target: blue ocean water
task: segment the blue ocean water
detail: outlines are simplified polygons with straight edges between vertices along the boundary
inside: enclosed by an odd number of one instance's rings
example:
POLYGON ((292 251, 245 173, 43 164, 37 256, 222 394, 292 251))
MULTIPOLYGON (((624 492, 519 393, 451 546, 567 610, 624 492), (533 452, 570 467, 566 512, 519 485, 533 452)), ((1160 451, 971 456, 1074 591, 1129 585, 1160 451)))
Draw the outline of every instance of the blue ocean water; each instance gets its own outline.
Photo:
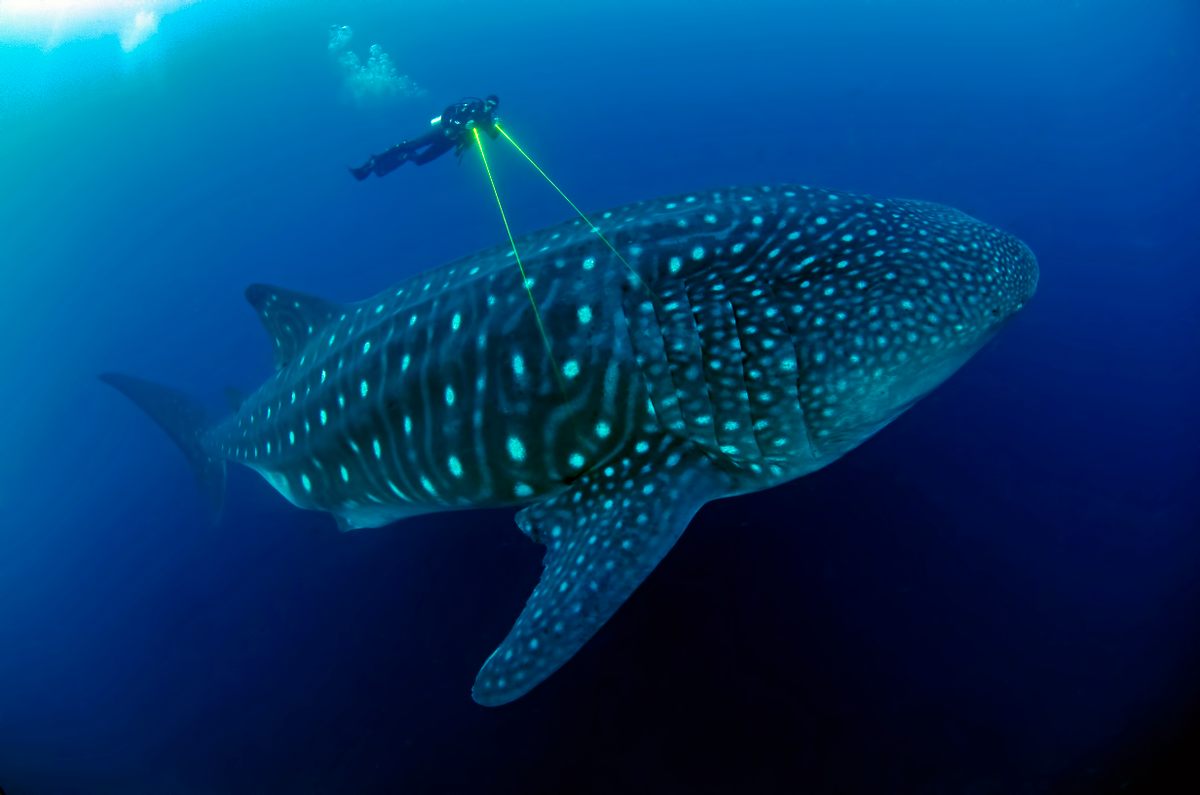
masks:
MULTIPOLYGON (((1200 223, 1200 9, 1193 3, 892 0, 481 4, 477 2, 203 2, 166 5, 153 35, 39 41, 13 34, 0 3, 0 363, 0 788, 20 793, 570 793, 665 792, 957 793, 1167 792, 1200 735, 1200 423, 1195 406, 1200 377, 1200 223), (407 276, 501 240, 504 232, 477 160, 452 158, 357 184, 344 169, 425 125, 450 100, 497 92, 508 127, 585 210, 710 186, 794 182, 950 203, 1023 238, 1041 261, 1039 294, 1006 330, 959 373, 869 443, 821 472, 779 488, 708 505, 655 573, 569 665, 528 696, 499 710, 476 706, 468 692, 478 667, 508 630, 539 574, 541 551, 516 530, 510 510, 425 515, 388 528, 340 534, 328 516, 295 510, 252 472, 232 471, 223 521, 211 526, 183 459, 159 430, 95 377, 107 369, 141 374, 221 404, 224 387, 255 388, 271 370, 269 342, 240 294, 248 282, 277 283, 343 301, 363 297, 407 276), (330 25, 350 25, 357 66, 329 44, 330 25), (371 42, 388 54, 395 75, 369 57, 371 42)), ((521 160, 496 147, 493 165, 516 232, 564 221, 572 212, 521 160)))

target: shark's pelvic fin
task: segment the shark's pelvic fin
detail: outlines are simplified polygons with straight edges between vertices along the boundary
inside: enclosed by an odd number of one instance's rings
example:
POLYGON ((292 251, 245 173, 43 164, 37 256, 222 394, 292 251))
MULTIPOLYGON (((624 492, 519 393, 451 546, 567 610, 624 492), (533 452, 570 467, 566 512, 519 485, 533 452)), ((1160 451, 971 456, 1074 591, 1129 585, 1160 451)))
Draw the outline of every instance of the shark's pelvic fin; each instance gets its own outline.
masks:
POLYGON ((218 518, 223 504, 226 473, 225 460, 209 456, 202 443, 202 435, 207 426, 204 409, 179 391, 131 376, 115 373, 100 374, 101 380, 117 389, 142 409, 160 425, 185 454, 192 468, 201 491, 209 505, 214 521, 218 518))
POLYGON ((281 368, 289 364, 314 333, 343 311, 342 307, 324 299, 298 292, 264 284, 252 284, 245 290, 246 298, 258 313, 261 320, 272 340, 276 367, 281 368))
POLYGON ((524 695, 565 663, 604 624, 673 546, 694 514, 707 501, 726 494, 723 474, 701 453, 670 437, 636 444, 628 455, 580 478, 571 488, 547 501, 518 512, 517 523, 530 537, 547 545, 542 576, 512 630, 479 671, 472 697, 480 704, 495 707, 524 695))

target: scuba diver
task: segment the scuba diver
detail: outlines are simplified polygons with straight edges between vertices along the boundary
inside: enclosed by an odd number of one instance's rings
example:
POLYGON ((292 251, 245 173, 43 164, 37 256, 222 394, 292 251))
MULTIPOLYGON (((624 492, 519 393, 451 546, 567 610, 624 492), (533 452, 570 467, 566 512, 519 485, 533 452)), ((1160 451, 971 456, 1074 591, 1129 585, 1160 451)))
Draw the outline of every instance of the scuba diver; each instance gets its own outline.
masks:
POLYGON ((471 144, 471 130, 480 129, 495 139, 497 135, 496 127, 497 119, 495 113, 500 100, 494 95, 490 95, 483 99, 467 98, 446 108, 441 115, 430 122, 431 130, 414 139, 403 141, 380 154, 371 156, 362 166, 348 169, 359 182, 372 174, 382 177, 409 161, 421 166, 440 157, 453 148, 459 156, 471 144))

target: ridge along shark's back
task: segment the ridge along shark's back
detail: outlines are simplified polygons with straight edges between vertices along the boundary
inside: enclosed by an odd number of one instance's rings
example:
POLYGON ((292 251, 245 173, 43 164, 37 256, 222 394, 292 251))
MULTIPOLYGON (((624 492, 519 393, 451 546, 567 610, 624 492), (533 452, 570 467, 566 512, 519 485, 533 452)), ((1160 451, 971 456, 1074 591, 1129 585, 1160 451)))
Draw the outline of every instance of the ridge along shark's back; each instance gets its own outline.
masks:
POLYGON ((516 520, 527 536, 548 546, 541 579, 510 633, 484 665, 474 687, 476 701, 494 706, 519 698, 563 664, 616 610, 669 549, 697 510, 710 499, 766 488, 813 471, 852 449, 951 374, 1024 305, 1037 285, 1037 261, 1018 240, 949 208, 921 202, 884 200, 798 186, 773 186, 697 193, 634 204, 595 216, 603 240, 583 222, 568 223, 517 239, 528 278, 522 283, 509 247, 491 249, 406 281, 368 301, 346 306, 260 284, 246 292, 273 340, 277 370, 231 417, 211 427, 179 393, 120 376, 105 376, 168 430, 211 492, 228 459, 252 467, 296 505, 332 512, 343 528, 377 526, 413 514, 471 506, 526 505, 516 520), (544 329, 534 322, 530 295, 540 308, 544 329))

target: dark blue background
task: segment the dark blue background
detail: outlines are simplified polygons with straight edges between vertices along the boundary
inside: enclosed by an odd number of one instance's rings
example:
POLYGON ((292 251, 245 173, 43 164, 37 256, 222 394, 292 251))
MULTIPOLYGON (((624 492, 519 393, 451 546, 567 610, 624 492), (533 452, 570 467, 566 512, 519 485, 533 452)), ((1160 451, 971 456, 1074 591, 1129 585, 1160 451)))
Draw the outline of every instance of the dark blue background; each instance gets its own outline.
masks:
MULTIPOLYGON (((10 793, 507 792, 677 792, 952 793, 1155 792, 1192 747, 1200 698, 1200 426, 1195 405, 1200 378, 1200 157, 1200 11, 1194 3, 879 0, 613 3, 352 2, 317 11, 209 0, 166 17, 157 36, 127 55, 109 38, 40 49, 0 47, 0 331, 0 782, 10 793), (349 300, 500 239, 502 230, 477 161, 450 159, 358 185, 342 169, 415 129, 458 95, 500 93, 509 128, 585 209, 724 184, 790 181, 948 202, 1020 235, 1041 259, 1041 289, 1029 308, 964 370, 867 445, 822 472, 775 490, 708 505, 661 567, 567 667, 519 703, 489 711, 468 698, 475 671, 509 628, 537 578, 540 556, 503 511, 426 516, 386 529, 339 534, 328 516, 298 512, 246 469, 232 472, 224 521, 209 527, 183 460, 158 430, 94 374, 119 368, 217 399, 226 385, 254 388, 270 370, 268 343, 240 289, 261 280, 349 300), (354 25, 356 49, 378 40, 429 94, 362 108, 347 100, 324 40, 330 23, 354 25)), ((570 211, 525 165, 497 147, 496 172, 518 232, 565 220, 570 211)))

